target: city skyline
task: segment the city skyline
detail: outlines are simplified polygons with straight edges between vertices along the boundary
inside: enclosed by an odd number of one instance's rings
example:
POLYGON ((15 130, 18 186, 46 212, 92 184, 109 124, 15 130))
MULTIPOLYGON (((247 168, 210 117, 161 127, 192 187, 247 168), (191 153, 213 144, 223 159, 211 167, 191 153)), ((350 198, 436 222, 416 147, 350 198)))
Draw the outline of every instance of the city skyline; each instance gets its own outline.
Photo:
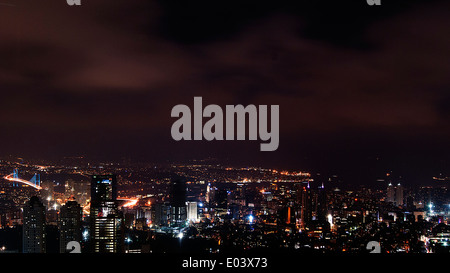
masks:
POLYGON ((252 167, 235 168, 208 164, 190 164, 159 166, 114 164, 62 165, 41 165, 1 160, 0 172, 3 176, 0 186, 0 240, 3 252, 46 253, 65 253, 70 251, 69 244, 77 243, 82 253, 230 253, 245 253, 252 250, 267 253, 282 251, 289 253, 368 253, 371 249, 370 245, 378 245, 382 253, 410 253, 447 252, 450 238, 450 195, 448 181, 436 180, 434 186, 405 186, 394 178, 383 181, 385 188, 360 187, 352 189, 344 189, 336 177, 318 177, 306 172, 292 172, 252 167), (5 240, 5 234, 9 234, 9 240, 5 240))
POLYGON ((117 160, 109 160, 99 159, 95 157, 81 156, 68 156, 50 160, 42 158, 38 159, 34 158, 16 157, 11 155, 0 157, 0 160, 7 164, 11 164, 16 166, 10 174, 6 175, 3 179, 22 183, 39 188, 43 180, 45 180, 45 171, 41 180, 41 170, 47 168, 61 168, 65 166, 72 168, 84 168, 91 169, 92 174, 96 174, 97 170, 105 169, 116 166, 122 168, 140 168, 144 166, 151 168, 163 168, 190 166, 195 166, 214 167, 226 169, 253 169, 268 170, 278 174, 304 174, 310 176, 312 181, 317 180, 319 184, 328 180, 339 181, 339 186, 348 189, 352 189, 364 186, 376 188, 380 188, 386 187, 391 184, 395 185, 400 184, 410 187, 431 186, 450 180, 450 176, 443 172, 431 172, 419 179, 412 179, 408 176, 408 172, 395 171, 394 169, 377 166, 376 164, 372 165, 370 169, 363 169, 367 176, 355 183, 352 174, 358 175, 358 170, 353 166, 349 172, 341 169, 307 168, 286 168, 267 165, 247 164, 241 164, 227 160, 221 160, 217 158, 208 158, 185 160, 147 161, 133 160, 132 157, 123 157, 117 160), (34 168, 35 172, 27 175, 26 179, 19 178, 19 170, 21 167, 30 168, 34 168))

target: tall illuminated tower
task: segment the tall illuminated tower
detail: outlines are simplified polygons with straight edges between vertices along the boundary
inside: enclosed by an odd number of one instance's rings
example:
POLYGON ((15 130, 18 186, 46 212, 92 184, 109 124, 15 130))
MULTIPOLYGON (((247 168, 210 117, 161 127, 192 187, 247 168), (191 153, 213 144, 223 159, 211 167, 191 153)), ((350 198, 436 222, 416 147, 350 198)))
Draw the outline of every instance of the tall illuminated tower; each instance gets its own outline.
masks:
POLYGON ((90 208, 91 228, 91 243, 93 252, 108 253, 118 253, 123 252, 124 235, 123 222, 123 217, 118 208, 117 201, 116 176, 111 174, 112 175, 93 175, 91 183, 91 204, 90 208))
POLYGON ((24 205, 23 211, 23 253, 46 253, 46 245, 45 222, 45 207, 38 197, 34 196, 24 205))

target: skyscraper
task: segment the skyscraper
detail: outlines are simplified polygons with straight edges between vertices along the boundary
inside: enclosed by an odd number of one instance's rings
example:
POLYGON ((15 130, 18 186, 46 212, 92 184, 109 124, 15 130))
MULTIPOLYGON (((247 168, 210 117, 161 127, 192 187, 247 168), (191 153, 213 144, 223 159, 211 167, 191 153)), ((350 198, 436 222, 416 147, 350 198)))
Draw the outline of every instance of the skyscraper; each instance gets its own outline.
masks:
POLYGON ((399 182, 397 186, 395 186, 391 183, 389 183, 387 190, 387 196, 386 201, 389 203, 391 203, 397 206, 403 206, 404 202, 403 191, 403 187, 399 182))
POLYGON ((91 225, 91 242, 93 252, 112 253, 122 252, 124 239, 123 218, 118 208, 117 202, 116 175, 93 175, 91 185, 91 205, 90 209, 91 225))
POLYGON ((182 177, 177 177, 172 180, 171 194, 170 198, 171 212, 170 220, 171 222, 171 226, 178 227, 184 226, 186 222, 187 218, 186 203, 186 182, 182 177))
POLYGON ((326 222, 327 220, 327 210, 328 212, 327 202, 326 191, 324 186, 322 182, 322 185, 318 188, 317 205, 317 220, 321 221, 322 222, 326 222))
POLYGON ((403 187, 399 182, 396 188, 395 195, 395 202, 397 206, 403 206, 404 202, 403 191, 403 187))
POLYGON ((77 202, 73 201, 68 201, 65 205, 61 207, 60 211, 58 224, 60 232, 60 253, 65 253, 67 244, 71 241, 76 241, 80 243, 82 239, 81 228, 81 223, 82 211, 81 206, 77 202))
POLYGON ((389 183, 387 190, 387 197, 386 201, 389 203, 394 203, 395 201, 395 188, 392 183, 389 183))
POLYGON ((303 229, 308 227, 312 220, 312 191, 311 191, 309 183, 308 182, 307 186, 303 187, 302 192, 301 199, 301 226, 303 229))
POLYGON ((34 196, 24 205, 23 211, 23 253, 46 253, 46 245, 45 222, 45 207, 38 197, 34 196))

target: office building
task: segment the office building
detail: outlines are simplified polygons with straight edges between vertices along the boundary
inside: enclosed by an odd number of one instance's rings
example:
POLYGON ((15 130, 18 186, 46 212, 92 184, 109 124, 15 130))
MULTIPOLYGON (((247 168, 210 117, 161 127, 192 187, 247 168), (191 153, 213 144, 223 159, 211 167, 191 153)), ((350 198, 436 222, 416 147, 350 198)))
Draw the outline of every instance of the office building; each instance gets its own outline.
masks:
POLYGON ((172 227, 181 227, 185 226, 187 218, 186 203, 186 182, 182 177, 178 177, 172 180, 170 199, 171 210, 170 221, 172 227))
POLYGON ((23 253, 46 253, 46 241, 45 226, 46 224, 45 207, 38 197, 34 196, 24 205, 23 211, 23 253))
POLYGON ((117 198, 116 179, 116 175, 93 175, 91 183, 91 205, 90 209, 91 225, 91 244, 93 252, 108 253, 119 253, 123 252, 124 235, 123 218, 122 214, 118 209, 117 198))
POLYGON ((198 213, 198 203, 196 202, 188 202, 187 205, 187 215, 188 221, 195 223, 197 223, 199 222, 198 213))

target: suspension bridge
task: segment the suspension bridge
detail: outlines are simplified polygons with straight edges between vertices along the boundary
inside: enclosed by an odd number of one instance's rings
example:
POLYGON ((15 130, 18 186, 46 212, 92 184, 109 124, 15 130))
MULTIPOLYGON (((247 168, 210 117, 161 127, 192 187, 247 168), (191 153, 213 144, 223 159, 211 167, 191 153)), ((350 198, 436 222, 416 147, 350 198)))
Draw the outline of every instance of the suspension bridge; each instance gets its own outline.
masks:
POLYGON ((18 183, 24 184, 28 186, 30 186, 38 190, 41 190, 42 188, 40 184, 41 184, 40 178, 40 174, 35 173, 33 177, 29 180, 26 180, 18 177, 18 169, 16 168, 12 173, 3 177, 6 180, 13 182, 13 186, 17 186, 20 184, 18 183))

